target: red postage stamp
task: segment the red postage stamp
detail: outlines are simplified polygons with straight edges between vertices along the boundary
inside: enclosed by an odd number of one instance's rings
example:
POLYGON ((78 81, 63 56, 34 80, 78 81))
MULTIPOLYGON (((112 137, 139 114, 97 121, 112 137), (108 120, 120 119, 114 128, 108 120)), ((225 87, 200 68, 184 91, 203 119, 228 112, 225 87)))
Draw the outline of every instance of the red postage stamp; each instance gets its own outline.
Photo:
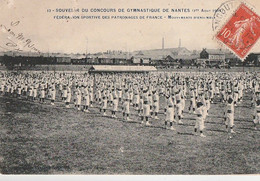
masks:
POLYGON ((222 28, 218 33, 216 37, 218 37, 216 38, 230 48, 236 55, 242 59, 246 57, 250 50, 257 41, 260 35, 260 20, 259 16, 250 9, 243 3, 242 3, 231 18, 229 20, 222 28))

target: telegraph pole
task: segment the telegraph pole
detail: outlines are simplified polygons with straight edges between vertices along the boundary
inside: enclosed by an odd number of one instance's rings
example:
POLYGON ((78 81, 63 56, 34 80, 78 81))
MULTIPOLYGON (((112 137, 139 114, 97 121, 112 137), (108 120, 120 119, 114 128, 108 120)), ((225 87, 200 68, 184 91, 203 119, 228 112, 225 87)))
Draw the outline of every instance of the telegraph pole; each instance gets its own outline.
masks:
POLYGON ((87 54, 85 56, 86 60, 85 61, 85 65, 87 63, 87 59, 88 49, 88 38, 86 38, 86 50, 85 54, 87 54))

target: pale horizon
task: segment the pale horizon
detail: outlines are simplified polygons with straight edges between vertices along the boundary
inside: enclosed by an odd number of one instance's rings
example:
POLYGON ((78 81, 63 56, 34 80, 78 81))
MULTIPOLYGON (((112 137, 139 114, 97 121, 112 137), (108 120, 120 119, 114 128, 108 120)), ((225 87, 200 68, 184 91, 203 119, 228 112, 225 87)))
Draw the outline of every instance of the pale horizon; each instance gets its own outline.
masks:
MULTIPOLYGON (((162 39, 164 36, 164 48, 178 48, 179 44, 179 39, 181 39, 181 47, 184 47, 191 51, 196 50, 202 50, 203 48, 212 49, 227 48, 222 46, 213 38, 216 33, 212 29, 212 19, 189 19, 185 20, 175 19, 151 20, 117 20, 119 19, 97 20, 92 19, 86 20, 57 20, 52 17, 55 15, 61 15, 65 13, 55 13, 57 12, 46 13, 47 9, 55 10, 58 8, 77 8, 81 9, 86 8, 110 8, 114 9, 123 8, 127 9, 136 8, 147 8, 192 9, 196 8, 201 9, 207 7, 210 9, 217 9, 224 0, 208 1, 193 0, 180 1, 176 2, 171 0, 157 1, 153 0, 151 1, 145 0, 141 2, 135 0, 131 1, 121 0, 117 1, 113 0, 109 1, 101 0, 97 1, 81 0, 76 0, 64 1, 60 0, 54 1, 48 0, 44 1, 24 0, 4 0, 4 3, 0 5, 1 12, 0 23, 8 28, 11 27, 10 23, 19 21, 19 25, 11 28, 16 34, 21 33, 27 38, 31 40, 35 47, 40 51, 46 53, 50 52, 69 53, 90 53, 105 52, 108 50, 121 50, 124 52, 131 52, 139 50, 162 49, 162 39)), ((187 13, 171 13, 143 13, 144 16, 148 15, 197 16, 213 16, 212 12, 204 14, 191 12, 187 13)), ((123 15, 118 12, 114 13, 87 13, 81 12, 76 15, 83 15, 87 16, 94 15, 113 15, 118 16, 123 15)), ((11 36, 4 32, 0 32, 0 38, 1 42, 5 42, 11 36)), ((256 10, 260 9, 260 2, 255 0, 248 0, 248 2, 254 6, 256 10)), ((260 48, 260 44, 258 41, 250 52, 259 52, 260 48)), ((8 51, 4 46, 0 44, 0 51, 8 51)), ((129 12, 124 14, 129 16, 137 14, 129 12)), ((29 50, 19 45, 25 52, 29 50)))

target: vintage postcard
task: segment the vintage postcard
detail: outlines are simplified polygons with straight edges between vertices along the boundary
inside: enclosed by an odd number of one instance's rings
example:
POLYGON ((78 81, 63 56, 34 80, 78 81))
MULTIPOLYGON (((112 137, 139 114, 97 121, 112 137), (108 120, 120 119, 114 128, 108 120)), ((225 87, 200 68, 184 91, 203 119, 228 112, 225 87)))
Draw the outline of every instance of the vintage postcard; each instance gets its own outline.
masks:
POLYGON ((260 167, 260 0, 85 0, 0 0, 0 173, 4 175, 14 175, 18 174, 29 175, 35 174, 54 175, 168 175, 251 175, 259 179, 260 167))

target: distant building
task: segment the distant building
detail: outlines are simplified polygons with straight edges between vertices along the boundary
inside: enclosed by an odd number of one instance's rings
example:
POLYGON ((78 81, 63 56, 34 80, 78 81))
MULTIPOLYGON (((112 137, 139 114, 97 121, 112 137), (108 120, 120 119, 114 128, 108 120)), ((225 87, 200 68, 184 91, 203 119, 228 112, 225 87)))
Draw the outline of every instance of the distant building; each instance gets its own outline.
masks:
POLYGON ((131 59, 131 63, 134 64, 147 64, 147 65, 151 63, 151 59, 147 57, 138 55, 134 56, 132 56, 131 59))
POLYGON ((225 59, 225 52, 223 50, 219 49, 206 49, 204 48, 200 54, 200 58, 203 59, 208 59, 208 61, 224 61, 225 59))
POLYGON ((242 59, 240 59, 232 53, 230 52, 231 53, 226 53, 225 56, 225 61, 227 65, 232 66, 242 66, 243 64, 244 63, 240 60, 242 59))
POLYGON ((130 59, 131 54, 129 52, 117 51, 108 51, 104 52, 100 52, 92 54, 88 54, 87 57, 87 63, 90 64, 109 64, 107 65, 118 64, 123 65, 130 64, 131 62, 131 57, 130 59))
POLYGON ((250 53, 246 59, 245 58, 245 62, 249 65, 258 66, 260 66, 260 52, 255 52, 257 53, 250 53))
POLYGON ((60 57, 56 57, 56 62, 54 63, 61 64, 70 64, 71 62, 71 57, 58 56, 60 57))
POLYGON ((220 64, 224 65, 225 63, 225 53, 227 52, 221 49, 208 49, 204 48, 201 52, 200 55, 200 59, 198 59, 198 62, 201 64, 210 65, 208 66, 220 65, 220 64))
POLYGON ((187 56, 192 54, 193 53, 186 48, 184 47, 180 47, 178 48, 168 48, 160 49, 144 50, 134 51, 133 54, 135 56, 143 56, 151 59, 152 60, 166 60, 164 59, 168 56, 172 56, 171 57, 183 55, 187 56))
POLYGON ((78 54, 71 54, 69 55, 71 59, 71 63, 74 64, 86 64, 87 62, 86 54, 82 54, 76 53, 78 54))

